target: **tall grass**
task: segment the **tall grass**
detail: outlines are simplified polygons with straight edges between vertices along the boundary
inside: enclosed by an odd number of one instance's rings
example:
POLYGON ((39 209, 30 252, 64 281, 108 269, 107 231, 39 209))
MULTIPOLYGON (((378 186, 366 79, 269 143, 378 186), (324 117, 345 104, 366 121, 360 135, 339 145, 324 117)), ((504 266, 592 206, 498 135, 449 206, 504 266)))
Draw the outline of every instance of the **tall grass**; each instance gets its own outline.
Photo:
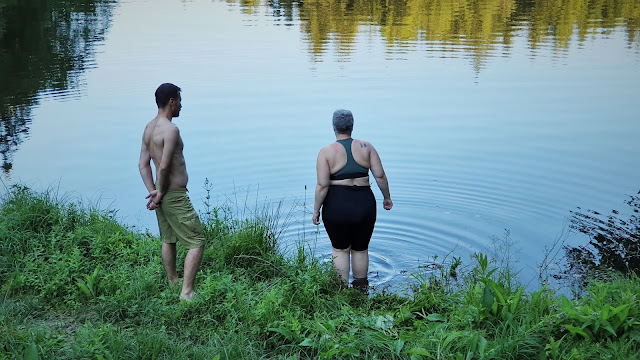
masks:
POLYGON ((277 250, 282 223, 280 204, 240 215, 230 206, 209 207, 203 216, 203 227, 208 241, 195 285, 198 296, 190 303, 178 302, 179 288, 168 286, 160 259, 160 241, 155 237, 132 231, 106 213, 58 195, 53 191, 38 192, 16 185, 3 197, 0 207, 0 359, 412 359, 633 359, 640 350, 640 308, 636 297, 640 289, 637 277, 618 277, 606 282, 593 282, 581 298, 567 299, 545 288, 528 293, 500 263, 481 254, 465 265, 458 258, 428 271, 411 273, 413 286, 410 294, 379 293, 368 297, 355 290, 345 289, 329 263, 321 262, 302 246, 286 258, 277 250))

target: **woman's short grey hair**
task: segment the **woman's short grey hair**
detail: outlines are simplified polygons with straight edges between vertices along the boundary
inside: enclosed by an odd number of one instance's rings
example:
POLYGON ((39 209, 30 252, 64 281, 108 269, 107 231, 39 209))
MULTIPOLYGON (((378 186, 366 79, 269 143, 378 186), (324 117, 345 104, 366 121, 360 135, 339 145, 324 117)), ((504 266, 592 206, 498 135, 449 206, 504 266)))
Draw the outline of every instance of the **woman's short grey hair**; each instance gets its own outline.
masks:
POLYGON ((348 134, 352 133, 354 120, 351 111, 343 109, 338 109, 333 114, 333 128, 336 133, 344 134, 348 134))

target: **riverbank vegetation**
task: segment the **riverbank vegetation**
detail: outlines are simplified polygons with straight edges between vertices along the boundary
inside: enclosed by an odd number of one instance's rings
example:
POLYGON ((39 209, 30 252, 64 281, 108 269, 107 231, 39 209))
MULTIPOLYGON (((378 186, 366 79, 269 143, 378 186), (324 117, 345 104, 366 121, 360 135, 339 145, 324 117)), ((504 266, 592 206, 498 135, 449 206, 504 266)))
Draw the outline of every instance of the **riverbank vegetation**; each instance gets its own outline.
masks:
POLYGON ((519 285, 509 269, 495 266, 496 262, 480 253, 469 264, 454 262, 411 274, 411 291, 401 294, 380 292, 368 297, 353 289, 343 289, 330 264, 320 261, 303 246, 287 257, 278 252, 278 210, 267 207, 241 220, 230 207, 209 207, 202 221, 208 241, 196 283, 197 297, 191 302, 178 302, 180 288, 167 285, 160 257, 160 242, 156 237, 124 227, 110 214, 48 191, 40 192, 14 185, 0 202, 0 359, 442 359, 634 359, 640 351, 640 282, 634 272, 586 282, 582 291, 572 298, 560 295, 545 287, 532 292, 519 285))

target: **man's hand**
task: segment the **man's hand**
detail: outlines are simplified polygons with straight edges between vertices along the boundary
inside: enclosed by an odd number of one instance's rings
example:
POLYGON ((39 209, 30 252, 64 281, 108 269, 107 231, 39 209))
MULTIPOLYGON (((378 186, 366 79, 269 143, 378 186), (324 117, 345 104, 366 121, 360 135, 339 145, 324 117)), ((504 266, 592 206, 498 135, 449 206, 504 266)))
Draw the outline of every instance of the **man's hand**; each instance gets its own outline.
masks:
POLYGON ((163 195, 157 190, 150 191, 149 194, 144 198, 149 199, 149 200, 147 204, 147 209, 150 210, 154 210, 159 207, 162 200, 163 195))
POLYGON ((319 225, 320 223, 320 212, 318 211, 319 212, 314 212, 312 220, 314 225, 319 225))
POLYGON ((393 203, 391 199, 389 198, 390 199, 385 199, 383 202, 383 206, 385 210, 391 210, 393 206, 393 203))

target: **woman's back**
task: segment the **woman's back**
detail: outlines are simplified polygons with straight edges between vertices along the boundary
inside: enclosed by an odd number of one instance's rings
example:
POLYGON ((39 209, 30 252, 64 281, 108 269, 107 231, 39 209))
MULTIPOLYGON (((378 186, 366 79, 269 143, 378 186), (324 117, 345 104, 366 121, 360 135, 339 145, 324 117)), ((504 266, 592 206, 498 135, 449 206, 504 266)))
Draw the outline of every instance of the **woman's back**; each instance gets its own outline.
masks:
POLYGON ((348 139, 341 139, 331 144, 326 147, 326 158, 330 171, 332 184, 351 185, 368 185, 368 174, 370 166, 370 152, 371 146, 368 142, 356 139, 346 138, 348 139), (351 152, 348 154, 347 149, 351 152))

